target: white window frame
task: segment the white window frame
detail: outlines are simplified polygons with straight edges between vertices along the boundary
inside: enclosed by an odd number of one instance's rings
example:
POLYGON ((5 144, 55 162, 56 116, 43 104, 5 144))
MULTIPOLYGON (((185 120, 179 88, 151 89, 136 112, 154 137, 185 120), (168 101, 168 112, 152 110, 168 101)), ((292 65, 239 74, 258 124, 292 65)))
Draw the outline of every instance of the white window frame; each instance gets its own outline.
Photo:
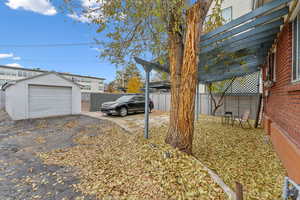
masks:
POLYGON ((226 10, 230 10, 230 17, 229 21, 225 21, 225 23, 227 23, 231 21, 232 21, 233 15, 233 10, 232 6, 228 6, 230 7, 223 8, 221 11, 221 14, 224 19, 225 19, 224 15, 226 10))
POLYGON ((299 62, 300 58, 299 53, 300 55, 299 49, 300 51, 299 42, 299 32, 300 26, 299 28, 300 20, 300 12, 294 20, 292 24, 292 33, 293 37, 292 42, 292 72, 291 76, 292 78, 292 82, 299 82, 300 80, 300 64, 299 62), (294 72, 295 68, 296 68, 296 72, 295 74, 296 74, 294 78, 294 72), (295 35, 297 35, 297 41, 295 41, 295 35), (296 27, 297 29, 296 31, 295 29, 295 24, 293 23, 296 23, 296 27), (294 55, 296 52, 296 56, 294 55), (295 66, 293 65, 296 65, 296 67, 295 66), (295 30, 296 32, 295 34, 295 30))
POLYGON ((273 52, 274 53, 273 62, 273 80, 271 81, 276 82, 276 78, 277 64, 277 58, 276 60, 277 56, 277 48, 275 48, 273 52))
MULTIPOLYGON (((230 20, 229 21, 225 21, 225 24, 233 20, 233 7, 231 6, 224 8, 221 9, 221 14, 224 19, 225 19, 223 15, 224 15, 225 10, 230 10, 230 15, 231 13, 230 20)), ((206 25, 206 23, 210 17, 211 15, 211 14, 207 16, 206 16, 204 21, 205 23, 206 25)))

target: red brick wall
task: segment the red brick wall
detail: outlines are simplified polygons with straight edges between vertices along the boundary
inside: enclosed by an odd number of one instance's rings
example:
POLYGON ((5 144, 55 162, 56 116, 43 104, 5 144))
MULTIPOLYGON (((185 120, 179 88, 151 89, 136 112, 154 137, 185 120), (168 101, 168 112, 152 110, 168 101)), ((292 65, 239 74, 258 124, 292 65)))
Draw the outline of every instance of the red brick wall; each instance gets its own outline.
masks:
POLYGON ((280 35, 278 45, 277 43, 276 68, 276 81, 274 85, 269 89, 269 96, 265 98, 265 114, 274 122, 289 134, 289 135, 300 147, 300 83, 291 83, 292 65, 292 26, 293 25, 289 24, 285 26, 280 35))
MULTIPOLYGON (((264 94, 268 90, 269 95, 264 97, 264 123, 266 132, 271 135, 272 142, 278 154, 287 170, 290 177, 300 184, 300 175, 299 171, 300 167, 300 82, 296 83, 291 83, 292 75, 292 41, 293 37, 292 32, 292 24, 286 24, 279 37, 276 55, 276 81, 271 88, 264 88, 264 94)), ((263 81, 266 78, 265 73, 265 66, 263 69, 263 81)))

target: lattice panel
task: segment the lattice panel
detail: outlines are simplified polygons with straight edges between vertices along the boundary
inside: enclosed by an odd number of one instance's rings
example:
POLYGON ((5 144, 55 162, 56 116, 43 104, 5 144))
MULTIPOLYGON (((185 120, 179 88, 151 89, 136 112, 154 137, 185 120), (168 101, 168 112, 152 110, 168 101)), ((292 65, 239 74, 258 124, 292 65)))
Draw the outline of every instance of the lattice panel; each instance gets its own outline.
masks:
POLYGON ((222 93, 227 87, 228 89, 226 93, 226 94, 237 95, 250 95, 259 93, 260 73, 261 72, 256 72, 245 76, 239 77, 234 80, 232 84, 231 82, 232 82, 231 78, 230 80, 226 80, 213 83, 215 88, 214 93, 222 93))

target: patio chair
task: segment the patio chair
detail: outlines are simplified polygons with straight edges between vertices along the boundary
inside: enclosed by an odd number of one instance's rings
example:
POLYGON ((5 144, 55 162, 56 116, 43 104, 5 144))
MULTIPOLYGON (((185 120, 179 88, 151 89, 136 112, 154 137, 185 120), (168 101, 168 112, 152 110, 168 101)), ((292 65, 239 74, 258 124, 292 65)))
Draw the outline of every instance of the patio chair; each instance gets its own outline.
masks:
POLYGON ((228 111, 224 112, 224 113, 221 117, 221 123, 224 124, 228 124, 232 121, 233 117, 233 113, 228 111))
POLYGON ((235 121, 238 121, 240 126, 243 128, 245 128, 244 124, 245 126, 246 122, 249 126, 249 128, 252 128, 251 124, 249 120, 250 115, 250 111, 248 110, 246 110, 242 115, 241 117, 235 118, 235 121))

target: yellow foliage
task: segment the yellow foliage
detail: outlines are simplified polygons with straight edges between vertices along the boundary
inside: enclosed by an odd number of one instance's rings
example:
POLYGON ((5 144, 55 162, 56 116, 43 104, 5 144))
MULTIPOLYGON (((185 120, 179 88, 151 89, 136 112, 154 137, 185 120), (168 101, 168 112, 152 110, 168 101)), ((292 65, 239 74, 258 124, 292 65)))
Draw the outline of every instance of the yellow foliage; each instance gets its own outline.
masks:
POLYGON ((130 93, 138 93, 142 92, 140 90, 142 86, 142 83, 139 77, 135 76, 131 78, 130 78, 127 85, 127 92, 130 93))

